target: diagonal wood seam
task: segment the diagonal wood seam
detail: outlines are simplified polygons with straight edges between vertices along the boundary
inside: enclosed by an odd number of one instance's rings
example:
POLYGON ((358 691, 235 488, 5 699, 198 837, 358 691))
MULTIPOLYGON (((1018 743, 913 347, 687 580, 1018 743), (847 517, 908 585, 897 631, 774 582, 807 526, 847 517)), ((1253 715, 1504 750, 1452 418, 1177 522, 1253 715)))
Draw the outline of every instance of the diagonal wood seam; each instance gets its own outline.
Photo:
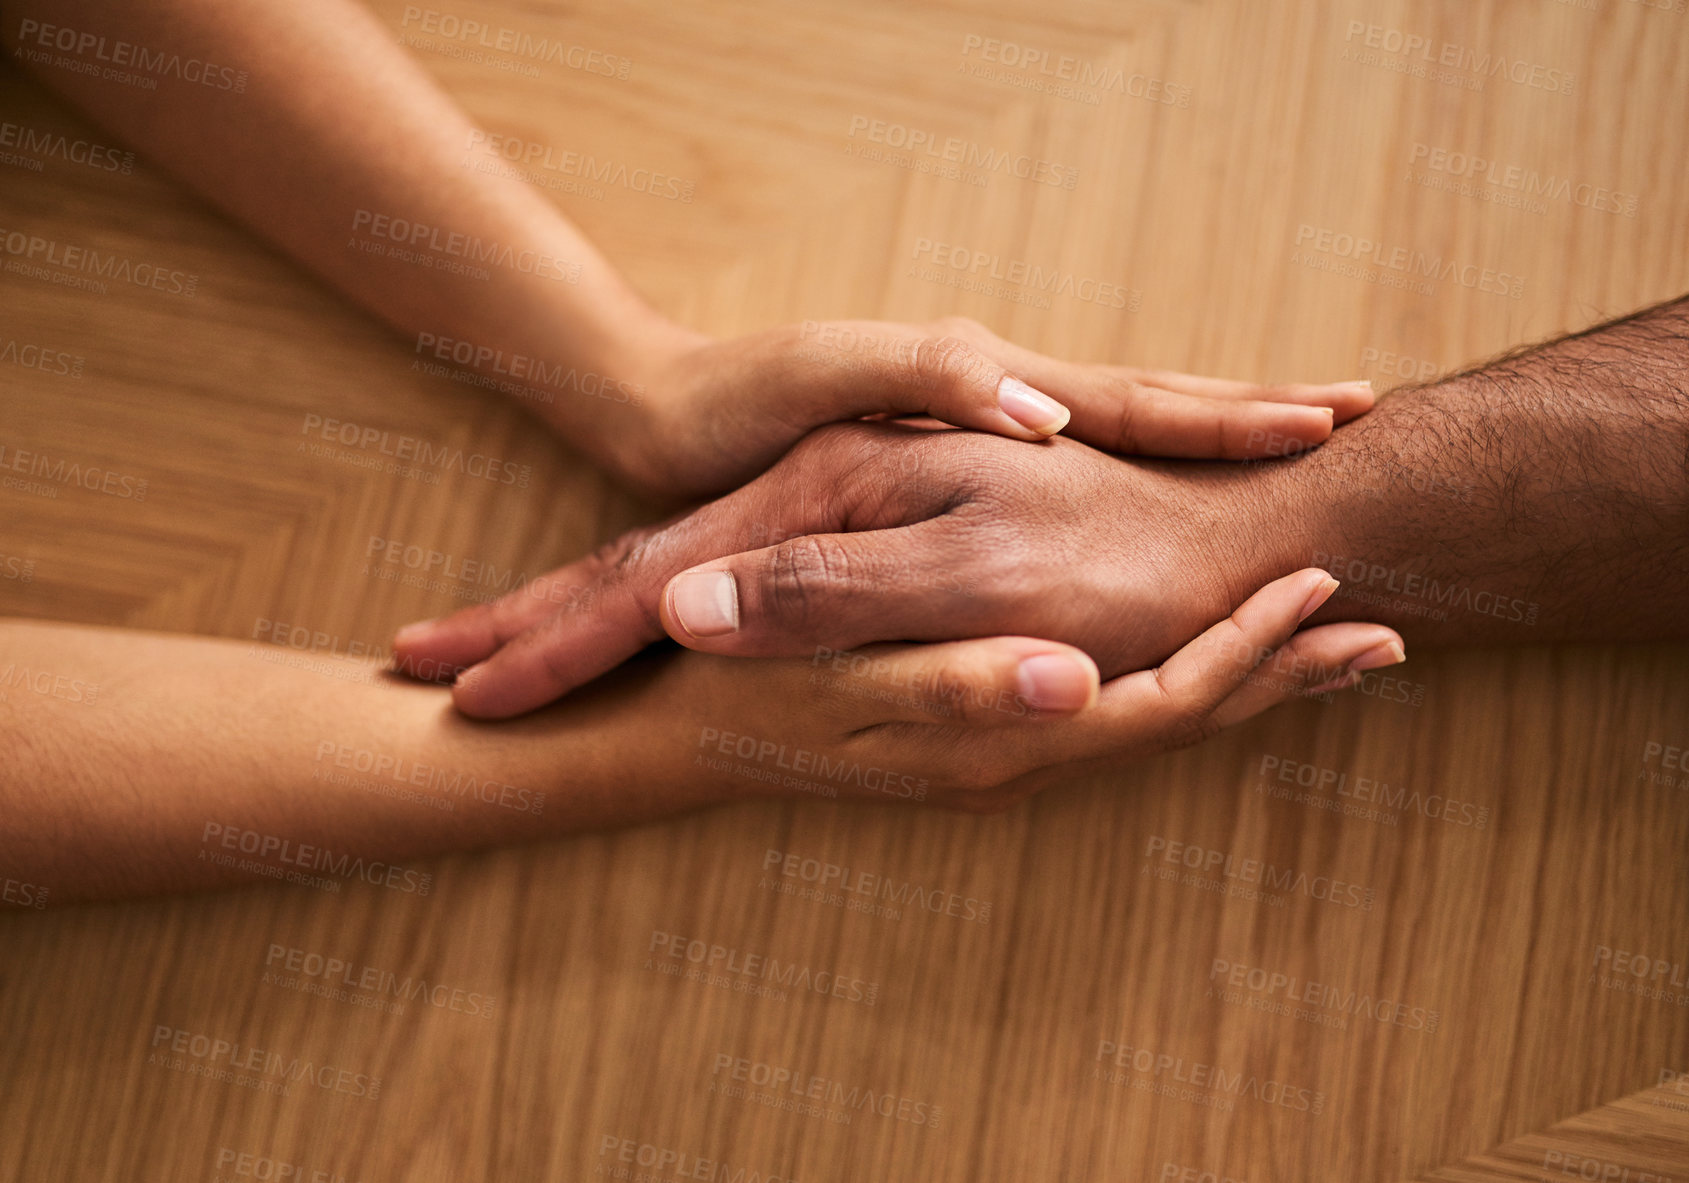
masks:
POLYGON ((1689 1080, 1679 1079, 1674 1083, 1652 1087, 1580 1113, 1537 1132, 1500 1144, 1480 1154, 1416 1177, 1413 1183, 1514 1183, 1583 1178, 1609 1179, 1629 1183, 1668 1183, 1689 1177, 1689 1080))

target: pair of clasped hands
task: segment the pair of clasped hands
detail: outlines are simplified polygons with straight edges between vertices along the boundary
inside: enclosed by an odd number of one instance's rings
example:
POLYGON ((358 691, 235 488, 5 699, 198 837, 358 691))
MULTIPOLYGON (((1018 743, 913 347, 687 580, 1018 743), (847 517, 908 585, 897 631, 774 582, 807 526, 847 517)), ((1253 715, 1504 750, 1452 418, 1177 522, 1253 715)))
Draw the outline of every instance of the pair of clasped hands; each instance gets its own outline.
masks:
POLYGON ((1266 387, 1176 373, 1059 361, 1006 342, 970 320, 931 323, 813 322, 720 343, 678 330, 639 357, 644 399, 592 452, 625 482, 645 492, 685 500, 733 490, 662 523, 637 530, 496 600, 401 629, 393 642, 398 668, 456 669, 452 698, 462 714, 489 721, 529 713, 594 681, 665 636, 692 651, 658 666, 658 699, 640 698, 655 743, 744 733, 764 746, 825 753, 923 781, 928 802, 979 810, 1003 809, 1049 781, 1045 774, 1083 761, 1143 755, 1194 742, 1293 695, 1338 688, 1403 656, 1401 636, 1382 625, 1348 622, 1297 629, 1338 586, 1323 569, 1292 570, 1258 588, 1227 569, 1226 502, 1180 469, 1183 462, 1132 461, 1131 456, 1244 461, 1318 444, 1375 401, 1367 382, 1266 387))

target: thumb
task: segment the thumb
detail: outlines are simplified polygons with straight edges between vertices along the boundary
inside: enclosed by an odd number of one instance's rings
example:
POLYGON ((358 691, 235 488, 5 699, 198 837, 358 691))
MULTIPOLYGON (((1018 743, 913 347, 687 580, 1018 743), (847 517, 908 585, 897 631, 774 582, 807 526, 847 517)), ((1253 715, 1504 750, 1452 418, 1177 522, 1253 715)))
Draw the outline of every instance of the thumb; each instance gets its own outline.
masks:
POLYGON ((795 404, 811 425, 877 413, 924 414, 948 424, 1025 440, 1040 440, 1060 432, 1070 419, 1069 409, 958 336, 927 334, 915 327, 873 322, 804 322, 785 337, 779 358, 771 358, 780 379, 773 387, 788 406, 795 404))

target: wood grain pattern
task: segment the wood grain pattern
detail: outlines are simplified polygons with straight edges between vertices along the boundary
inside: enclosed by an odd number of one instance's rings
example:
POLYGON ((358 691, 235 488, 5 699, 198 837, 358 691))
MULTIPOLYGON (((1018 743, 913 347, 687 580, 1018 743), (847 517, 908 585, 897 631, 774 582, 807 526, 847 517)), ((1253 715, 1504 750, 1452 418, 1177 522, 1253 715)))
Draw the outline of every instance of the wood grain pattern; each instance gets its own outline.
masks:
MULTIPOLYGON (((987 819, 808 803, 743 805, 628 832, 430 863, 437 887, 425 900, 360 885, 332 895, 287 886, 0 918, 0 1180, 210 1180, 225 1149, 364 1181, 635 1178, 639 1154, 677 1153, 651 1176, 820 1180, 1538 1179, 1551 1148, 1678 1179, 1689 1174, 1689 1138, 1673 1074, 1689 1072, 1689 991, 1633 992, 1598 951, 1638 952, 1689 975, 1689 799, 1645 747, 1689 744, 1689 685, 1681 646, 1420 653, 1378 692, 1283 708, 1198 750, 1063 786, 1010 815, 987 819), (160 1023, 380 1078, 378 1099, 297 1086, 285 1098, 147 1062, 160 1023), (802 990, 769 999, 658 973, 653 932, 684 934, 872 984, 873 1006, 802 990), (488 996, 490 1018, 417 1003, 391 1014, 265 982, 272 943, 488 996), (1223 896, 1149 875, 1154 840, 1194 844, 1370 891, 1365 910, 1288 888, 1264 900, 1223 896), (885 916, 776 890, 806 885, 764 868, 769 850, 881 877, 906 897, 885 916), (1343 814, 1355 796, 1289 801, 1266 791, 1287 760, 1420 796, 1378 818, 1343 814), (737 1094, 720 1056, 825 1079, 813 1113, 737 1094), (1281 1014, 1289 988, 1218 990, 1216 960, 1327 987, 1281 1014)), ((627 80, 411 48, 485 127, 667 173, 695 185, 689 203, 609 188, 554 196, 666 311, 723 334, 803 317, 968 315, 1049 352, 1267 379, 1419 376, 1689 289, 1689 16, 1624 0, 1101 4, 458 3, 443 10, 630 58, 627 80), (992 171, 940 176, 866 150, 857 120, 881 120, 1074 171, 1072 189, 992 171), (1071 272, 1136 293, 1126 309, 1059 294, 952 287, 927 240, 1071 272), (1429 293, 1343 275, 1340 252, 1304 249, 1323 230, 1457 261, 1429 293), (1036 71, 983 61, 986 38, 1075 57, 1123 81, 1073 98, 1030 89, 1036 71), (1431 153, 1463 153, 1569 183, 1569 195, 1448 191, 1431 153), (1366 49, 1370 26, 1460 48, 1446 76, 1414 77, 1409 55, 1366 49), (1480 73, 1484 54, 1560 73, 1571 94, 1480 73), (1634 200, 1634 216, 1578 203, 1598 190, 1634 200)), ((365 573, 369 538, 399 538, 530 574, 547 569, 647 514, 514 410, 411 368, 407 348, 140 161, 127 176, 45 158, 42 170, 0 163, 0 225, 161 262, 201 277, 191 300, 117 286, 101 295, 5 271, 3 336, 81 357, 79 378, 0 363, 0 442, 147 483, 144 500, 52 481, 0 488, 1 554, 29 565, 30 579, 0 577, 0 613, 249 637, 262 618, 381 648, 395 625, 460 605, 475 587, 420 588, 365 573), (304 451, 301 424, 316 413, 530 464, 528 489, 372 473, 354 450, 304 451)), ((11 64, 0 71, 5 119, 99 135, 11 64)), ((393 36, 417 32, 400 3, 379 2, 393 36)))
POLYGON ((1689 1162, 1689 1090, 1675 1074, 1669 1082, 1578 1115, 1537 1134, 1526 1135, 1486 1153, 1422 1177, 1425 1183, 1503 1183, 1520 1180, 1587 1178, 1657 1183, 1682 1176, 1684 1162, 1689 1162))

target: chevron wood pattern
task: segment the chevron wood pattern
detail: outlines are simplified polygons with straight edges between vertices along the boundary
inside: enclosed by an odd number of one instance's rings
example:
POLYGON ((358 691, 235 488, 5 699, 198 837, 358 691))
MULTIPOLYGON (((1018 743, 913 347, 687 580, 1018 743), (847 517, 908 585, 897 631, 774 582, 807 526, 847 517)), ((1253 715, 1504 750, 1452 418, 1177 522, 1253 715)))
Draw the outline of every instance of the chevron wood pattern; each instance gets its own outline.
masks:
MULTIPOLYGON (((1377 692, 1282 708, 1195 751, 1062 783, 1016 812, 987 819, 802 802, 737 806, 619 833, 438 861, 426 900, 359 885, 336 895, 268 884, 213 895, 0 916, 0 1180, 538 1180, 1351 1181, 1689 1178, 1689 798, 1648 745, 1689 746, 1689 665, 1682 647, 1532 647, 1416 654, 1377 692), (297 1085, 286 1094, 192 1075, 150 1047, 159 1026, 273 1050, 381 1081, 374 1098, 297 1085), (861 997, 760 997, 667 973, 653 935, 683 934, 849 977, 861 997), (482 1003, 379 1008, 288 988, 265 963, 275 945, 452 988, 482 1003), (1157 875, 1156 843, 1184 842, 1348 885, 1221 896, 1157 875), (843 894, 868 875, 893 897, 843 894)), ((556 199, 663 309, 721 334, 808 317, 969 315, 1050 353, 1269 379, 1416 378, 1689 289, 1689 14, 1627 0, 883 2, 428 0, 442 9, 375 0, 383 21, 488 130, 674 177, 690 201, 607 182, 554 189, 556 199), (1415 290, 1353 278, 1321 233, 1436 253, 1509 278, 1415 290), (1063 269, 1127 293, 1120 305, 995 282, 953 285, 940 248, 1063 269), (447 31, 471 19, 627 59, 626 79, 474 46, 447 31), (907 145, 912 135, 960 139, 973 161, 947 170, 907 145), (1409 36, 1458 51, 1434 70, 1389 47, 1409 36), (1565 194, 1486 180, 1512 170, 1570 180, 1565 194), (1089 86, 1041 72, 1065 54, 1082 63, 1089 86), (1495 57, 1527 63, 1522 83, 1485 69, 1495 57)), ((0 226, 111 250, 198 276, 191 298, 117 284, 99 293, 0 270, 0 446, 47 457, 47 473, 0 486, 0 613, 249 638, 277 620, 378 649, 398 624, 460 606, 475 586, 417 586, 368 561, 371 539, 401 539, 519 572, 537 573, 652 515, 513 409, 412 367, 406 346, 137 157, 131 173, 97 171, 48 154, 35 166, 0 160, 0 226), (386 474, 356 449, 312 446, 308 417, 330 416, 530 465, 522 491, 439 472, 386 474), (64 373, 7 360, 7 340, 68 355, 64 373)), ((9 62, 0 68, 0 119, 85 137, 102 134, 9 62)))

